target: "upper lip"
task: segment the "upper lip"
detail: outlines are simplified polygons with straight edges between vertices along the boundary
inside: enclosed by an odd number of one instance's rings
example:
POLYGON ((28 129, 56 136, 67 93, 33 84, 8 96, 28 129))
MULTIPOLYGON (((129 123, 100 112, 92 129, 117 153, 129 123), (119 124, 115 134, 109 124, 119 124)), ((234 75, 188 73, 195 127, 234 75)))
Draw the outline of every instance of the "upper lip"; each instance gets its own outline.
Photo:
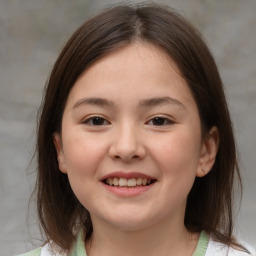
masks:
POLYGON ((118 171, 120 172, 113 172, 106 175, 101 178, 101 181, 103 181, 109 178, 124 178, 128 179, 135 178, 146 178, 154 180, 155 180, 157 179, 153 177, 143 173, 137 172, 122 172, 118 171))

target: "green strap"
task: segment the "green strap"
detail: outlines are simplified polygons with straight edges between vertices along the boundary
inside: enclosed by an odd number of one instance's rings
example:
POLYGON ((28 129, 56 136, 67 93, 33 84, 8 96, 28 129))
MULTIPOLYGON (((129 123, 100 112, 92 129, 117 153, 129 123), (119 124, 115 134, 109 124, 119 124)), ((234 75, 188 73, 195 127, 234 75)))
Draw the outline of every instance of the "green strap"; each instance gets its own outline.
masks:
POLYGON ((84 234, 83 230, 80 230, 79 234, 78 232, 77 241, 75 243, 70 256, 87 256, 85 249, 84 238, 84 234))
POLYGON ((205 256, 209 240, 209 237, 203 230, 200 234, 199 240, 195 251, 194 250, 193 256, 205 256))

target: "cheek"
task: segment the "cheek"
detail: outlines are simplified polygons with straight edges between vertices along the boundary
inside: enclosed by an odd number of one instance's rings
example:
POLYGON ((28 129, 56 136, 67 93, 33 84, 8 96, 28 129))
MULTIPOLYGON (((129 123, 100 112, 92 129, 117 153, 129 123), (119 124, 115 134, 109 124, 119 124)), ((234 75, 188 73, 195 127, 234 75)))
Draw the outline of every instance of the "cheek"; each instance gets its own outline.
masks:
POLYGON ((99 166, 101 163, 105 153, 105 145, 99 143, 91 138, 75 135, 77 136, 67 136, 68 140, 64 139, 65 157, 67 169, 67 173, 71 188, 78 199, 85 208, 90 208, 91 202, 96 200, 97 193, 93 193, 95 186, 98 182, 98 175, 99 166), (65 147, 66 144, 69 147, 65 147))
POLYGON ((157 162, 161 167, 163 171, 166 175, 173 175, 174 177, 178 177, 190 174, 194 176, 196 172, 199 158, 200 146, 200 137, 195 134, 197 133, 188 133, 178 132, 171 134, 162 140, 158 140, 158 143, 154 144, 158 146, 154 148, 155 155, 154 153, 157 162))
POLYGON ((79 133, 74 133, 73 137, 67 134, 66 141, 64 136, 63 147, 64 145, 65 153, 64 151, 66 161, 67 171, 70 176, 76 174, 82 177, 96 172, 98 166, 105 152, 105 145, 101 143, 97 143, 97 141, 91 136, 79 135, 79 133))

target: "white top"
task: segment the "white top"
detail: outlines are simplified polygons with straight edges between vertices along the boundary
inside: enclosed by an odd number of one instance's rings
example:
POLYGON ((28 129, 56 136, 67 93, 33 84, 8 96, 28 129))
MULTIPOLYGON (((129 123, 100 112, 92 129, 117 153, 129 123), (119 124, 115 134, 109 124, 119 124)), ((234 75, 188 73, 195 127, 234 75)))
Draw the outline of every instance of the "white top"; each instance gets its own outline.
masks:
MULTIPOLYGON (((249 250, 251 254, 237 250, 222 244, 223 243, 213 241, 210 237, 206 252, 205 256, 256 256, 256 252, 254 248, 247 244, 243 243, 242 244, 249 250)), ((56 252, 53 254, 52 248, 48 245, 46 245, 42 248, 40 256, 68 256, 66 255, 60 254, 56 252)), ((82 256, 86 256, 86 254, 84 255, 80 255, 82 256)))
POLYGON ((205 256, 256 256, 256 253, 255 248, 247 244, 242 242, 241 244, 245 246, 246 249, 250 251, 251 254, 249 254, 245 252, 240 251, 222 244, 223 243, 213 241, 211 238, 210 238, 206 252, 205 256))
MULTIPOLYGON (((201 233, 198 244, 196 249, 192 256, 256 256, 256 249, 251 246, 245 243, 240 241, 240 245, 241 243, 248 251, 249 249, 250 254, 235 249, 223 244, 219 242, 213 241, 211 237, 204 232, 201 233)), ((79 233, 77 239, 74 245, 70 254, 64 253, 65 252, 60 253, 60 248, 52 243, 49 243, 42 247, 30 252, 18 256, 87 256, 85 249, 83 236, 81 231, 79 233)))

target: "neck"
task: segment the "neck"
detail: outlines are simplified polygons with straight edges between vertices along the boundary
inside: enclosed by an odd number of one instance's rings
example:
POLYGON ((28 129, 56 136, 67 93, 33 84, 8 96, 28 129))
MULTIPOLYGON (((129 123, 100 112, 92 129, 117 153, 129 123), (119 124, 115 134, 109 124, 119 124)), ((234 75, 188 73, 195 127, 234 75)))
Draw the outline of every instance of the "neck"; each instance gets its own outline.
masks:
POLYGON ((189 233, 186 229, 183 223, 169 223, 164 222, 147 228, 133 231, 122 230, 114 228, 102 223, 99 225, 94 225, 94 230, 91 239, 86 242, 86 250, 89 256, 121 256, 119 255, 128 256, 146 255, 151 256, 155 255, 162 256, 170 255, 183 256, 187 256, 192 255, 196 247, 198 239, 198 234, 189 233))

